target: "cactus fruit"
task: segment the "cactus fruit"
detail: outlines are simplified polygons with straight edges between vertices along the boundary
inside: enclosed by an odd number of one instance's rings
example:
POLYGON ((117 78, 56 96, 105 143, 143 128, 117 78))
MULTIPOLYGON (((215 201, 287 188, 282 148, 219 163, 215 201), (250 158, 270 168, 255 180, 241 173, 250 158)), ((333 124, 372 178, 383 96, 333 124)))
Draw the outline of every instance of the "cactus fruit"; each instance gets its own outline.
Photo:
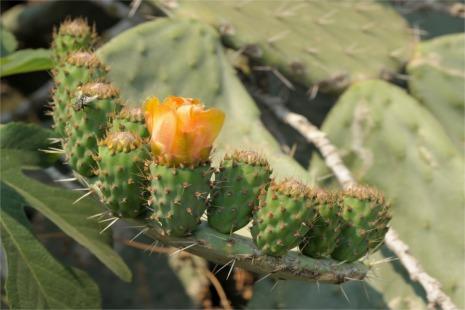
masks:
POLYGON ((465 95, 463 89, 465 81, 465 68, 464 53, 465 39, 463 33, 460 33, 436 38, 432 40, 419 43, 414 57, 407 66, 409 88, 411 92, 438 120, 442 125, 449 136, 459 149, 463 152, 465 144, 465 128, 464 124, 465 104, 465 95))
POLYGON ((351 262, 355 261, 380 245, 383 241, 388 228, 388 224, 391 218, 389 211, 389 204, 386 203, 383 195, 379 192, 371 188, 365 187, 354 187, 342 192, 343 205, 341 215, 344 221, 344 226, 339 237, 339 243, 331 255, 335 260, 351 262))
POLYGON ((149 151, 140 137, 130 132, 113 132, 108 134, 106 138, 99 143, 98 156, 97 160, 99 169, 98 171, 99 181, 97 186, 103 203, 110 209, 115 216, 128 218, 132 218, 136 217, 144 211, 143 206, 144 200, 143 191, 146 186, 146 179, 143 175, 144 163, 149 157, 149 151))
POLYGON ((226 156, 220 165, 219 171, 215 176, 213 195, 210 205, 207 212, 208 216, 208 222, 211 227, 222 233, 229 234, 243 227, 249 223, 252 217, 252 211, 258 204, 258 196, 260 189, 268 187, 271 170, 267 161, 257 153, 249 151, 236 151, 230 156, 226 156))
POLYGON ((315 258, 325 258, 330 256, 339 243, 339 237, 342 227, 342 219, 341 214, 342 208, 342 201, 336 193, 331 192, 319 191, 317 195, 318 204, 316 208, 317 210, 317 217, 314 223, 300 245, 301 252, 305 255, 315 258))
MULTIPOLYGON (((360 183, 373 185, 383 191, 391 203, 393 216, 392 225, 403 240, 409 245, 411 252, 419 261, 427 272, 441 282, 446 293, 457 303, 460 309, 464 307, 465 277, 462 267, 465 260, 463 248, 465 232, 463 223, 465 202, 463 193, 464 183, 464 159, 442 127, 426 108, 400 88, 382 81, 364 81, 353 85, 347 90, 332 109, 323 124, 322 129, 345 156, 343 160, 360 183), (450 268, 444 268, 443 255, 447 252, 447 263, 450 268), (462 271, 450 273, 450 269, 462 271)), ((386 282, 373 284, 376 288, 384 293, 388 302, 396 300, 406 302, 412 299, 411 289, 405 289, 405 281, 400 277, 393 285, 386 282)), ((311 179, 316 180, 330 173, 323 160, 314 155, 311 162, 311 179)), ((395 262, 378 266, 384 277, 394 277, 392 272, 398 268, 395 262)), ((319 185, 328 186, 336 180, 326 177, 319 185)))
POLYGON ((272 181, 267 191, 262 189, 260 195, 258 208, 254 214, 253 225, 251 231, 254 241, 258 248, 265 254, 273 256, 281 256, 287 253, 287 251, 297 246, 302 239, 307 233, 309 229, 309 224, 313 223, 316 215, 316 192, 305 185, 295 180, 285 180, 279 183, 272 181))
POLYGON ((128 131, 133 133, 143 138, 147 138, 149 135, 145 122, 144 115, 142 108, 135 106, 125 105, 119 113, 113 120, 112 125, 110 131, 128 131))
POLYGON ((179 237, 188 235, 198 226, 200 219, 207 207, 207 200, 210 189, 209 184, 212 173, 212 169, 208 163, 202 163, 195 167, 191 166, 170 166, 153 162, 149 166, 150 173, 149 178, 151 183, 149 189, 150 197, 147 204, 152 213, 150 219, 159 223, 166 235, 179 237))
POLYGON ((85 84, 79 88, 77 97, 73 99, 73 108, 69 116, 69 122, 65 128, 67 139, 64 144, 64 148, 70 166, 80 174, 87 177, 92 176, 96 173, 96 163, 94 159, 98 148, 97 141, 104 136, 108 126, 110 116, 116 114, 121 108, 118 89, 110 84, 100 83, 99 82, 85 84))
POLYGON ((65 127, 69 120, 69 116, 72 111, 72 100, 75 96, 75 92, 78 86, 82 84, 103 80, 107 72, 107 70, 103 64, 99 61, 95 54, 87 52, 77 52, 71 54, 67 57, 66 62, 57 67, 53 72, 56 86, 53 96, 53 110, 52 114, 54 122, 54 129, 60 137, 65 137, 65 127))
POLYGON ((58 64, 65 61, 70 53, 80 51, 87 51, 93 48, 97 38, 95 30, 89 26, 86 20, 79 18, 77 19, 67 20, 60 25, 58 31, 54 31, 54 37, 52 46, 54 62, 58 64))
MULTIPOLYGON (((194 18, 215 26, 224 37, 226 44, 244 52, 264 64, 275 67, 285 75, 305 86, 318 85, 321 90, 336 91, 343 89, 353 81, 381 76, 388 76, 399 71, 411 56, 414 40, 406 22, 392 9, 375 1, 346 1, 342 4, 336 1, 202 1, 178 0, 176 6, 166 6, 179 17, 194 18)), ((170 2, 173 1, 152 0, 157 3, 170 2)))

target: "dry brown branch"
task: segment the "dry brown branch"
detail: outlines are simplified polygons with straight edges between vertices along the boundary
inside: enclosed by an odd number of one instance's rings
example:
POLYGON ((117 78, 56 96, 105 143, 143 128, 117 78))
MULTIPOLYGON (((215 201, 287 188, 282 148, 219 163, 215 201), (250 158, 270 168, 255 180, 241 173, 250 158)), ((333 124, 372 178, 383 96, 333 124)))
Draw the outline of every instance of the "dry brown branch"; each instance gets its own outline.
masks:
MULTIPOLYGON (((118 239, 116 240, 130 247, 142 250, 159 253, 166 254, 170 254, 174 253, 177 249, 175 248, 155 247, 150 244, 135 241, 126 239, 118 239)), ((212 272, 207 271, 206 275, 209 280, 217 292, 220 299, 222 305, 224 309, 228 310, 232 309, 226 294, 220 282, 212 272)), ((187 256, 191 254, 186 253, 187 256)))
MULTIPOLYGON (((351 173, 344 164, 336 148, 327 137, 325 133, 312 124, 303 116, 290 111, 286 108, 281 98, 273 97, 263 94, 258 91, 253 91, 253 95, 257 97, 283 122, 292 127, 305 137, 309 143, 313 144, 318 148, 324 159, 326 164, 331 170, 343 188, 347 188, 357 184, 351 173)), ((426 292, 428 303, 428 308, 434 309, 438 306, 445 310, 453 310, 458 309, 449 296, 444 293, 440 282, 434 278, 427 274, 419 262, 410 252, 408 245, 403 242, 399 237, 396 231, 391 227, 385 237, 384 241, 387 247, 396 254, 403 266, 407 270, 412 281, 419 282, 426 292)))
POLYGON ((218 294, 222 307, 226 310, 232 310, 232 308, 225 292, 221 284, 214 274, 212 272, 208 271, 207 271, 206 275, 214 287, 218 294))

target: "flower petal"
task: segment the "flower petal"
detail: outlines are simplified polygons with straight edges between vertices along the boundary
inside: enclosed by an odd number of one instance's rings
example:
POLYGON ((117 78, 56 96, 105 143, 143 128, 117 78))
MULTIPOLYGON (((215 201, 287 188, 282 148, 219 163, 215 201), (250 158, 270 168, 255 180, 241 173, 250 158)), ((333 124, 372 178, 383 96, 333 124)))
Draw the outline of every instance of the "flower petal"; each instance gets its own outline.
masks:
POLYGON ((148 129, 149 133, 153 132, 152 131, 153 123, 153 116, 160 103, 159 99, 156 97, 149 97, 144 103, 144 114, 146 125, 148 129))

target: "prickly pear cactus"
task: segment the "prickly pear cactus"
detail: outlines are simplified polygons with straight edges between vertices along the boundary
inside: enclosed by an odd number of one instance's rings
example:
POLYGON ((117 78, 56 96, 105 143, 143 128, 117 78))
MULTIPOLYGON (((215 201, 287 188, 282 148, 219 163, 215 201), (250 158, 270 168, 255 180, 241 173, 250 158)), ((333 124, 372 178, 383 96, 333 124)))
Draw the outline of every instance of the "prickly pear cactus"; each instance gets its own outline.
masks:
POLYGON ((222 233, 229 234, 243 227, 249 223, 252 217, 252 210, 258 206, 258 195, 261 188, 266 189, 270 178, 271 170, 267 161, 257 153, 249 151, 236 151, 231 155, 227 155, 220 165, 219 171, 215 176, 214 187, 212 193, 212 200, 208 209, 208 222, 211 227, 222 233))
POLYGON ((65 61, 66 61, 68 54, 79 51, 88 51, 93 48, 97 38, 95 30, 89 26, 86 20, 79 18, 77 19, 67 20, 61 24, 58 30, 54 32, 54 36, 52 46, 54 62, 58 64, 65 61))
POLYGON ((67 59, 53 70, 55 85, 53 96, 52 114, 54 122, 54 128, 57 134, 61 137, 65 137, 65 127, 69 120, 73 107, 72 99, 75 97, 75 92, 78 86, 87 83, 103 80, 106 75, 107 70, 103 64, 98 59, 95 54, 87 52, 76 52, 70 54, 67 59))
POLYGON ((388 229, 387 225, 391 218, 389 211, 389 206, 385 201, 381 193, 373 189, 365 187, 358 187, 347 190, 342 193, 342 197, 343 205, 341 215, 344 226, 339 237, 339 243, 331 255, 335 260, 353 262, 365 255, 371 250, 375 249, 381 244, 388 229))
POLYGON ((144 200, 143 193, 143 189, 147 187, 146 183, 146 179, 143 175, 144 162, 149 159, 150 155, 149 151, 140 137, 130 132, 112 132, 103 140, 99 144, 97 161, 98 163, 98 173, 99 181, 96 186, 101 199, 105 206, 109 208, 115 216, 127 218, 133 218, 146 211, 143 207, 144 200))
POLYGON ((64 144, 64 148, 68 162, 73 169, 83 176, 89 177, 95 175, 97 166, 94 158, 96 154, 98 147, 97 141, 103 138, 110 123, 110 117, 118 112, 121 108, 118 89, 110 84, 102 83, 89 83, 80 87, 77 95, 73 100, 73 108, 68 123, 65 128, 67 138, 64 144))
POLYGON ((309 230, 309 224, 313 224, 316 216, 316 204, 317 206, 316 192, 305 185, 295 180, 286 180, 282 182, 272 182, 267 191, 263 189, 260 194, 260 200, 258 208, 254 214, 253 226, 251 230, 254 241, 258 247, 265 254, 275 256, 281 256, 291 249, 298 245, 309 230))
MULTIPOLYGON (((372 184, 384 192, 386 197, 392 204, 393 226, 400 236, 410 247, 412 254, 418 259, 426 271, 441 282, 446 293, 450 295, 458 306, 463 307, 464 282, 465 276, 462 266, 465 260, 463 246, 465 233, 463 223, 465 199, 463 193, 464 181, 463 177, 464 159, 435 118, 413 98, 397 87, 381 81, 366 81, 355 84, 347 90, 330 112, 322 128, 344 156, 343 160, 360 183, 372 184), (444 253, 447 253, 447 264, 448 268, 444 268, 444 253)), ((401 286, 405 287, 404 280, 398 278, 392 283, 385 281, 373 282, 374 286, 384 293, 387 303, 404 304, 413 298, 401 286)), ((315 180, 330 173, 322 160, 315 156, 311 162, 311 176, 315 180)), ((387 278, 392 278, 393 263, 378 265, 378 273, 387 278)), ((328 185, 337 183, 333 179, 324 182, 328 185)), ((392 254, 384 252, 389 258, 392 254)))
POLYGON ((224 128, 216 144, 214 163, 226 153, 239 149, 259 150, 269 159, 271 167, 276 168, 274 173, 280 176, 307 177, 307 173, 291 158, 281 152, 280 147, 260 121, 260 113, 252 99, 236 76, 234 70, 228 62, 223 52, 219 36, 214 29, 197 21, 160 18, 154 21, 145 23, 131 29, 116 37, 99 49, 97 53, 100 59, 111 68, 108 78, 122 90, 122 97, 130 102, 137 103, 143 102, 146 98, 156 93, 159 98, 174 95, 199 98, 208 105, 222 109, 227 115, 224 128), (166 61, 166 59, 176 59, 176 61, 166 61))
POLYGON ((173 1, 155 0, 153 2, 166 7, 179 17, 194 18, 209 23, 218 29, 224 37, 226 44, 243 51, 265 65, 275 67, 287 76, 307 86, 318 85, 323 90, 341 90, 353 81, 370 78, 387 76, 400 70, 411 54, 413 46, 413 37, 405 21, 391 8, 375 1, 346 1, 342 3, 334 1, 202 1, 178 0, 173 6, 173 1))
POLYGON ((199 225, 201 216, 205 213, 207 205, 207 200, 210 189, 210 179, 212 175, 212 169, 208 163, 203 163, 196 167, 170 167, 166 165, 153 162, 149 166, 149 179, 151 183, 148 190, 150 197, 147 204, 152 213, 149 218, 160 224, 163 230, 166 235, 179 237, 188 235, 199 225))
POLYGON ((317 194, 318 203, 316 208, 317 212, 317 217, 313 225, 309 225, 310 229, 303 240, 300 245, 301 252, 305 255, 315 258, 322 258, 329 257, 334 250, 339 244, 339 238, 342 228, 343 223, 341 214, 342 210, 342 202, 340 198, 336 193, 320 191, 317 194))
POLYGON ((464 124, 465 106, 465 94, 463 90, 465 81, 465 61, 463 56, 465 51, 465 39, 463 33, 439 37, 418 44, 414 58, 410 62, 407 67, 407 71, 409 75, 409 88, 413 95, 437 118, 444 128, 449 136, 463 153, 465 143, 465 128, 464 124))
POLYGON ((144 115, 142 108, 137 106, 125 105, 119 113, 113 120, 112 125, 110 130, 115 132, 120 131, 128 131, 133 133, 143 138, 147 138, 149 135, 145 122, 144 115))

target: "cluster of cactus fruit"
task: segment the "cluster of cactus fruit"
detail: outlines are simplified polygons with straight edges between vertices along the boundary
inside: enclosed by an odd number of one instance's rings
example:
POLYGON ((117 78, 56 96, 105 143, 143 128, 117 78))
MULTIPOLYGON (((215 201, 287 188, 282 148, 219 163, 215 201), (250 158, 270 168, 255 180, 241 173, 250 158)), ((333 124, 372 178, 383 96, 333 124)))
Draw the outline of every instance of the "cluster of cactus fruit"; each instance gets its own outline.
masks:
MULTIPOLYGON (((78 175, 88 178, 88 182, 114 216, 122 218, 141 218, 159 225, 165 235, 177 237, 187 236, 196 230, 206 211, 209 226, 223 234, 230 234, 246 226, 252 221, 251 230, 252 238, 263 255, 281 256, 298 246, 303 254, 315 258, 331 257, 340 261, 354 261, 376 249, 382 242, 390 221, 389 207, 380 193, 370 187, 358 187, 340 192, 328 192, 322 189, 314 189, 294 179, 276 180, 271 177, 272 171, 266 159, 253 151, 237 151, 225 156, 218 168, 212 166, 208 158, 184 164, 178 161, 168 161, 161 155, 154 156, 143 109, 126 106, 121 99, 118 89, 105 81, 106 69, 92 52, 95 34, 84 20, 75 20, 64 23, 57 32, 54 39, 55 65, 54 76, 56 86, 53 103, 53 115, 56 132, 60 137, 69 164, 78 175)), ((198 150, 202 154, 211 152, 209 148, 198 150)), ((181 99, 185 102, 194 102, 190 99, 181 99)))

